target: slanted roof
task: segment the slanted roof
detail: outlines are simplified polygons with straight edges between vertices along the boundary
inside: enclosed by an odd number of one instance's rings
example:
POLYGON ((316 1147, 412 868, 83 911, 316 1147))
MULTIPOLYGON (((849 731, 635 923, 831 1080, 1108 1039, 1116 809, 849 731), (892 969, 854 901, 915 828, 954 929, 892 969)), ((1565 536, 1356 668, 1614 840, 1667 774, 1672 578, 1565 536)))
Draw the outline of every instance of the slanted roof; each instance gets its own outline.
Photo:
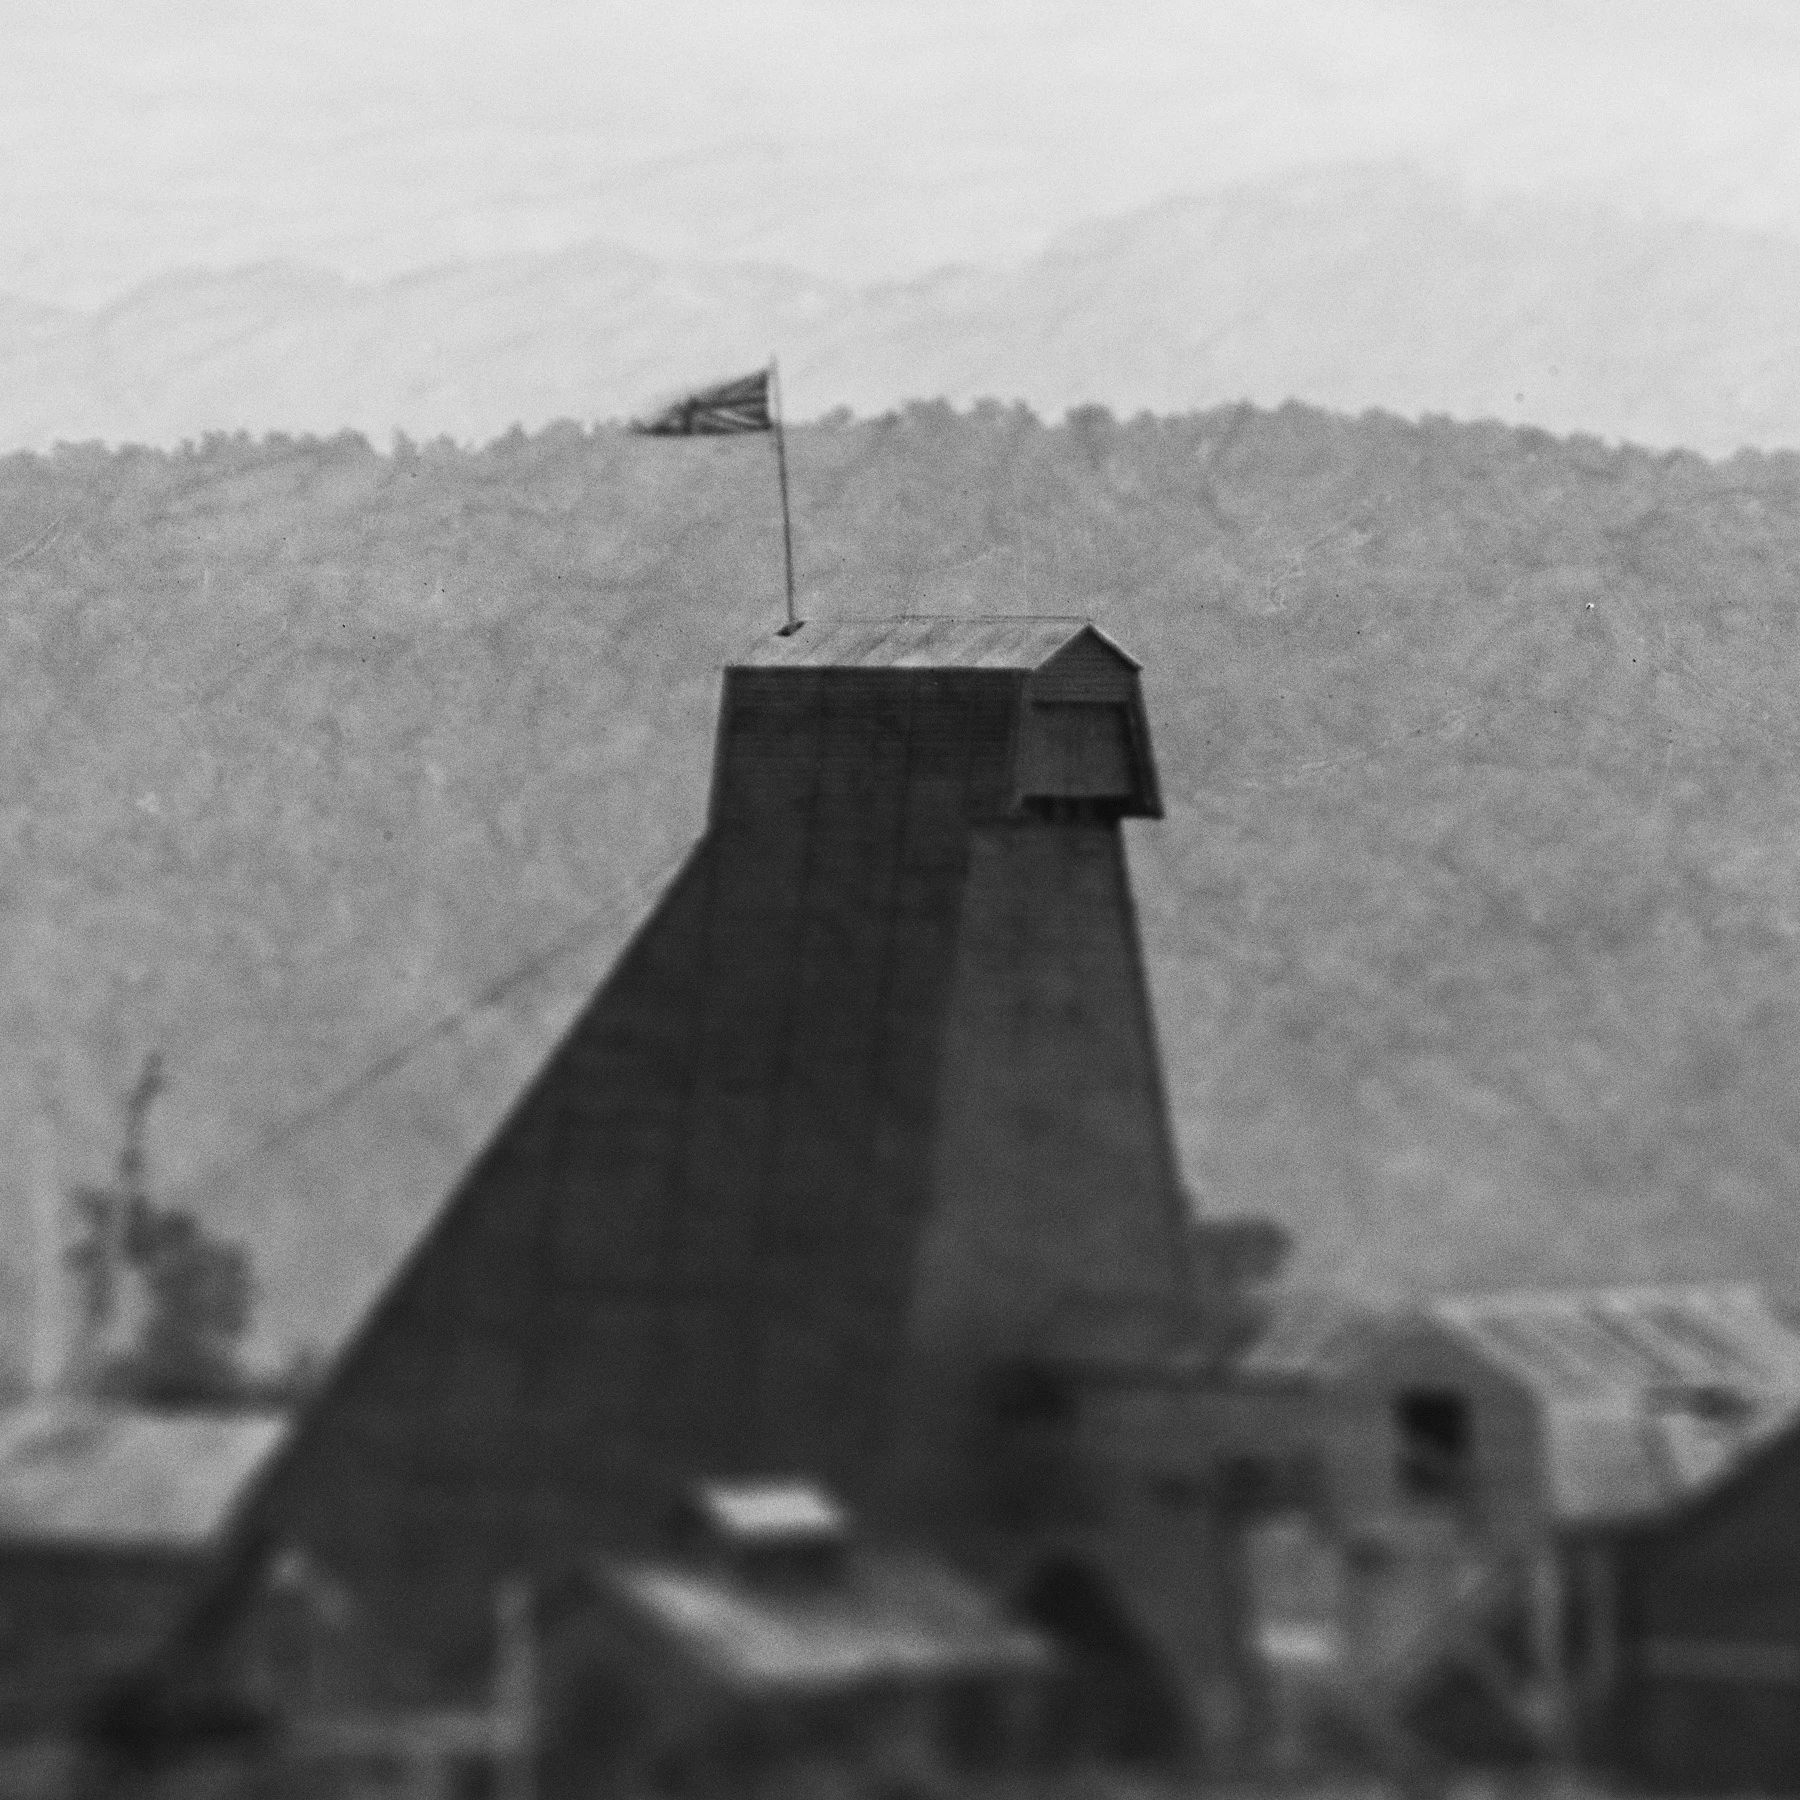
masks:
POLYGON ((729 1571, 690 1569, 673 1563, 604 1564, 596 1571, 602 1586, 717 1680, 744 1693, 819 1692, 1045 1668, 1052 1654, 1041 1634, 1007 1617, 989 1597, 943 1562, 926 1554, 865 1549, 852 1553, 842 1579, 820 1586, 765 1585, 729 1571))
POLYGON ((1542 1406, 1550 1507, 1564 1524, 1604 1524, 1656 1514, 1727 1478, 1751 1453, 1800 1418, 1800 1336, 1775 1313, 1759 1290, 1747 1284, 1703 1284, 1560 1292, 1543 1290, 1437 1299, 1425 1303, 1426 1314, 1524 1385, 1542 1406))
POLYGON ((1701 1284, 1573 1291, 1539 1290, 1433 1299, 1426 1310, 1524 1381, 1546 1401, 1566 1405, 1637 1399, 1652 1392, 1717 1388, 1751 1395, 1800 1396, 1800 1335, 1778 1317, 1756 1286, 1745 1284, 1701 1284))
POLYGON ((1104 633, 1082 617, 909 615, 875 620, 836 620, 809 623, 791 636, 772 635, 756 644, 741 663, 761 667, 952 669, 1034 672, 1081 637, 1091 638, 1113 653, 1127 669, 1135 671, 1141 666, 1104 633))
POLYGON ((270 1415, 167 1414, 120 1408, 35 1403, 0 1418, 0 1546, 67 1549, 195 1551, 206 1547, 247 1485, 286 1433, 286 1417, 270 1415))

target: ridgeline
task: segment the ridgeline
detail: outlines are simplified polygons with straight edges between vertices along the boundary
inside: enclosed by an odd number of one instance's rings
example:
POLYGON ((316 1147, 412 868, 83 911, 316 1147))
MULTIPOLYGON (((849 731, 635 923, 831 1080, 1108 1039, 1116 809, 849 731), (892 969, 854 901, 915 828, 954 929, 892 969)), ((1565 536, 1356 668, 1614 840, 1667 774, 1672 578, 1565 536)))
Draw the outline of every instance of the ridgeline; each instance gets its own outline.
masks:
MULTIPOLYGON (((790 436, 802 614, 817 618, 910 611, 1090 613, 1143 661, 1169 818, 1130 831, 1174 1109, 1192 1183, 1208 1211, 1273 1213, 1296 1233, 1296 1274, 1376 1286, 1742 1274, 1800 1291, 1800 456, 1746 454, 1722 464, 1503 427, 1245 408, 1124 422, 1090 409, 1050 428, 1020 408, 922 405, 873 421, 839 415, 790 436)), ((0 1186, 13 1351, 27 1341, 34 1198, 103 1172, 138 1059, 160 1045, 177 1077, 153 1149, 181 1202, 253 1244, 272 1335, 332 1339, 347 1327, 608 961, 657 877, 700 826, 719 664, 781 615, 779 523, 768 447, 752 440, 661 444, 564 424, 476 449, 218 437, 172 452, 75 447, 0 460, 0 1186)))

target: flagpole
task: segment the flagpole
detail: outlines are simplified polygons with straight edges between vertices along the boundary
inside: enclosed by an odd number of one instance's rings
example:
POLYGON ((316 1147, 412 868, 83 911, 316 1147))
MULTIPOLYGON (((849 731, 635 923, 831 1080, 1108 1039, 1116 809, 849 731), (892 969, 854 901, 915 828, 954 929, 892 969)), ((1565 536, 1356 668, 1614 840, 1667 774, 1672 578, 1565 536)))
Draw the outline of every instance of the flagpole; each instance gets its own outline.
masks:
POLYGON ((769 366, 771 395, 773 400, 773 423, 782 514, 786 608, 786 622, 777 635, 790 636, 800 630, 802 622, 796 618, 789 493, 777 358, 772 355, 769 366))

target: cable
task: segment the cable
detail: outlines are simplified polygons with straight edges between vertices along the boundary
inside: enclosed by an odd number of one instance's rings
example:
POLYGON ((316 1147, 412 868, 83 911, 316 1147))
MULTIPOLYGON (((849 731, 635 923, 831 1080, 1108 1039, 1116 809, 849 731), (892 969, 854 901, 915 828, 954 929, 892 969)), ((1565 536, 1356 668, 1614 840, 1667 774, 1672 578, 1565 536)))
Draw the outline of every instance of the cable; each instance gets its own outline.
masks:
POLYGON ((242 1153, 183 1185, 182 1191, 189 1194, 234 1177, 310 1128, 344 1109, 369 1088, 389 1076, 429 1046, 452 1033, 474 1013, 496 1005, 506 994, 568 953, 603 922, 614 917, 628 904, 635 908, 650 892, 661 890, 691 851, 684 848, 601 906, 584 915, 567 931, 522 959, 454 1011, 439 1018, 394 1049, 383 1054, 350 1079, 284 1121, 242 1153))

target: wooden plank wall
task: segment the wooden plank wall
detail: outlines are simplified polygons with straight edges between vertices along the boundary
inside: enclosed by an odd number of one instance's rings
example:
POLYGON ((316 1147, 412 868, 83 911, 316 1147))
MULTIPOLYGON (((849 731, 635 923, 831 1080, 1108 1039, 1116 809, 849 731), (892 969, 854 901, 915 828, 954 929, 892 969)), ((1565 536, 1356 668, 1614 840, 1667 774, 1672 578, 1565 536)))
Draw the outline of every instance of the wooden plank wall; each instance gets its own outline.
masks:
MULTIPOLYGON (((943 1033, 973 821, 1006 812, 1019 677, 980 673, 734 671, 728 679, 709 833, 661 906, 503 1128, 391 1291, 238 1526, 240 1562, 258 1542, 298 1541, 371 1604, 381 1629, 448 1664, 468 1663, 493 1580, 597 1542, 629 1542, 650 1532, 664 1476, 805 1467, 858 1496, 885 1428, 884 1396, 900 1352, 915 1237, 931 1198, 943 1033)), ((1115 919, 1122 876, 1105 854, 1095 869, 1115 919)), ((1085 912, 1037 950, 1071 955, 1085 912)), ((1003 1131, 1034 1130, 1034 1113, 1016 1110, 1003 1131)))
POLYGON ((0 1554, 0 1739, 14 1739, 66 1726, 74 1710, 98 1685, 132 1668, 169 1628, 202 1579, 198 1556, 132 1553, 78 1548, 16 1548, 0 1554))
POLYGON ((1600 1737, 1609 1760, 1637 1783, 1664 1793, 1800 1792, 1800 1533, 1800 1435, 1791 1431, 1707 1500, 1657 1526, 1626 1535, 1612 1548, 1617 1692, 1600 1737))
POLYGON ((893 1455, 895 1488, 916 1494, 922 1515, 965 1522, 978 1469, 963 1447, 982 1433, 982 1369, 1031 1350, 1060 1302, 1131 1300, 1168 1315, 1186 1293, 1187 1206, 1179 1182, 1119 826, 1111 823, 1019 822, 989 826, 974 834, 941 1082, 932 1222, 921 1244, 909 1333, 913 1367, 893 1455))

